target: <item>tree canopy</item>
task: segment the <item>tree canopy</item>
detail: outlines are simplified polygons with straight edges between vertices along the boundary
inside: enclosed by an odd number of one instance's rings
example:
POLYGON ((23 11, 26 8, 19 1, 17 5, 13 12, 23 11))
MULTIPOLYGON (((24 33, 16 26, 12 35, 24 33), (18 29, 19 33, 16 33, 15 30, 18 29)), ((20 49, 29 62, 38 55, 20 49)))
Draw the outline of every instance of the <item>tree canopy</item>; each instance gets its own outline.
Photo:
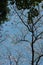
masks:
POLYGON ((17 8, 20 9, 29 9, 31 5, 34 5, 34 7, 36 2, 39 3, 43 0, 15 0, 16 2, 17 8))
MULTIPOLYGON (((36 3, 38 6, 38 2, 39 3, 43 0, 0 0, 0 25, 3 20, 3 22, 7 19, 6 15, 7 16, 8 9, 7 4, 8 6, 8 1, 11 1, 12 6, 14 3, 15 3, 17 7, 17 9, 21 10, 22 9, 30 9, 32 5, 33 6, 36 6, 36 3)), ((34 16, 33 17, 38 15, 38 12, 36 9, 33 10, 36 11, 33 13, 35 14, 34 16), (36 13, 35 15, 36 12, 37 12, 37 15, 36 13)))

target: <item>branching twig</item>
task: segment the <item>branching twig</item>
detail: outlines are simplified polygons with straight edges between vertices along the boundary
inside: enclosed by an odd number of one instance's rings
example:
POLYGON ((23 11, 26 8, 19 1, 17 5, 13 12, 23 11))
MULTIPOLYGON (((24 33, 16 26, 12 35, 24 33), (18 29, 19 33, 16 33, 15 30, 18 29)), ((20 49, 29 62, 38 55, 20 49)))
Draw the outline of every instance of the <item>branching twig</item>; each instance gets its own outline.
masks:
POLYGON ((43 54, 41 55, 36 59, 37 61, 36 60, 36 65, 38 65, 38 64, 40 60, 42 56, 43 58, 43 54))

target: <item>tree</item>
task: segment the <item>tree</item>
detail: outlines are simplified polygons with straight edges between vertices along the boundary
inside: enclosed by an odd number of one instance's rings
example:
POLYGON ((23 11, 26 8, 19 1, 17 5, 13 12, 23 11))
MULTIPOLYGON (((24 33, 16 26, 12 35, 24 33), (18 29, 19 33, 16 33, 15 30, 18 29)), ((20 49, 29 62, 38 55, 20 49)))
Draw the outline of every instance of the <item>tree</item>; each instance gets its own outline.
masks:
MULTIPOLYGON (((39 2, 41 2, 42 0, 37 0, 35 1, 35 0, 32 0, 32 1, 31 0, 28 2, 28 0, 24 0, 22 1, 22 0, 15 0, 16 1, 16 6, 17 6, 18 10, 21 10, 21 11, 23 10, 24 11, 25 9, 29 9, 30 11, 28 11, 28 19, 27 22, 28 24, 25 23, 25 21, 23 21, 23 20, 15 8, 14 8, 14 5, 13 7, 15 12, 16 12, 21 21, 28 28, 28 31, 32 33, 32 42, 31 42, 31 49, 33 50, 31 51, 32 52, 32 64, 31 65, 34 65, 34 59, 36 58, 34 56, 35 56, 35 50, 34 50, 34 45, 37 40, 39 40, 39 39, 43 39, 43 36, 40 35, 43 35, 43 31, 41 31, 40 33, 37 33, 37 26, 36 27, 37 23, 41 23, 39 22, 41 18, 43 17, 43 15, 42 16, 39 14, 40 12, 39 12, 39 2), (38 17, 38 15, 40 15, 40 17, 36 21, 34 21, 35 17, 37 18, 38 17), (37 8, 34 7, 36 6, 37 3, 38 11, 37 8), (33 12, 35 12, 33 13, 33 12), (36 34, 38 34, 36 35, 36 34), (36 34, 35 34, 36 33, 36 34)), ((38 63, 39 62, 41 57, 43 56, 43 54, 38 57, 36 61, 36 65, 38 65, 38 63)), ((20 40, 20 41, 26 41, 26 40, 20 40)), ((14 4, 14 3, 13 3, 14 4)), ((25 16, 25 15, 24 15, 25 16)))
MULTIPOLYGON (((20 16, 17 10, 16 10, 16 8, 14 7, 14 5, 12 6, 18 17, 19 17, 20 20, 21 20, 21 22, 26 26, 27 29, 28 29, 28 34, 30 32, 32 35, 31 35, 32 40, 31 40, 30 46, 31 46, 31 54, 32 54, 32 58, 31 58, 31 65, 38 65, 39 62, 42 56, 43 57, 42 46, 41 47, 40 50, 41 50, 41 55, 40 52, 38 52, 39 50, 36 51, 37 47, 35 48, 35 44, 40 44, 38 43, 38 39, 40 41, 40 39, 42 40, 43 39, 43 30, 42 31, 39 31, 39 29, 38 28, 40 28, 42 25, 43 22, 40 21, 43 16, 43 15, 40 15, 40 12, 39 12, 39 1, 41 2, 41 0, 37 0, 37 2, 35 2, 35 0, 30 1, 28 4, 27 0, 25 1, 24 0, 22 2, 18 0, 15 0, 16 1, 16 6, 18 10, 21 10, 22 12, 20 16), (25 9, 28 9, 29 11, 28 11, 28 17, 26 15, 23 14, 24 11, 25 11, 25 9), (24 19, 22 18, 22 16, 27 17, 27 21, 25 22, 24 19), (38 6, 38 11, 37 8, 34 7, 36 6, 37 3, 37 6, 38 6), (35 55, 38 55, 38 57, 35 57, 35 55), (33 12, 35 12, 33 13, 33 12)), ((21 42, 21 41, 24 41, 29 43, 29 40, 26 40, 25 37, 26 35, 24 35, 24 38, 17 41, 16 43, 21 42)), ((14 4, 15 2, 12 2, 11 4, 14 4)), ((42 42, 40 42, 41 44, 42 45, 42 42)), ((40 46, 40 45, 39 46, 40 46)))

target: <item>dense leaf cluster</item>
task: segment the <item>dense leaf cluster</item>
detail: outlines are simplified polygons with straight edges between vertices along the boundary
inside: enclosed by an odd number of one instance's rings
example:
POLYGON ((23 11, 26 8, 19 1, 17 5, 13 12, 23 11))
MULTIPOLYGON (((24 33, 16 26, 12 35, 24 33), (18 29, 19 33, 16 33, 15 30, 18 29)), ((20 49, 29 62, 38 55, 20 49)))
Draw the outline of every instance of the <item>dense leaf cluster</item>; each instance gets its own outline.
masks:
MULTIPOLYGON (((19 10, 24 9, 29 9, 33 6, 37 6, 35 5, 39 3, 43 0, 4 0, 0 0, 0 25, 2 21, 4 22, 7 18, 6 17, 8 10, 7 6, 8 2, 9 1, 11 1, 11 3, 13 6, 14 2, 19 10)), ((31 12, 31 15, 34 11, 34 15, 32 15, 32 17, 37 16, 38 13, 36 14, 35 15, 36 11, 39 12, 36 10, 35 10, 31 12)), ((43 7, 43 6, 42 5, 42 7, 43 7)))
MULTIPOLYGON (((19 10, 24 9, 30 9, 30 11, 28 13, 28 21, 27 19, 29 25, 30 22, 31 23, 32 20, 30 19, 34 18, 39 15, 39 11, 36 9, 35 8, 36 4, 38 7, 38 4, 43 0, 14 0, 17 2, 15 2, 17 7, 19 10)), ((14 2, 14 1, 13 0, 13 2, 14 2)))
POLYGON ((38 3, 39 3, 43 0, 15 0, 16 2, 17 8, 20 9, 29 9, 33 4, 35 6, 36 1, 38 3))
POLYGON ((39 14, 38 10, 36 8, 32 7, 28 13, 28 24, 31 23, 32 23, 32 18, 34 18, 38 16, 39 14))
POLYGON ((0 0, 0 24, 1 24, 3 20, 4 22, 7 18, 6 16, 7 14, 7 10, 8 12, 7 7, 7 2, 9 1, 5 0, 0 0))

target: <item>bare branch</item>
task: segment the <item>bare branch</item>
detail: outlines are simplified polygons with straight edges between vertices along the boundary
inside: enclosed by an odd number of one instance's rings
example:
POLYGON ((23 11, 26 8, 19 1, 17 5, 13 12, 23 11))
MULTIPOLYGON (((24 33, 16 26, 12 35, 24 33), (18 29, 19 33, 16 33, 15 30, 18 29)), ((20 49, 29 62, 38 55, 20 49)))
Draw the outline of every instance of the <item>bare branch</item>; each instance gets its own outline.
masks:
POLYGON ((34 41, 33 42, 34 44, 37 40, 42 39, 43 39, 43 37, 39 36, 43 34, 43 31, 36 36, 34 41))
POLYGON ((43 16, 43 15, 38 18, 38 20, 32 25, 36 25, 38 22, 43 16))
POLYGON ((24 42, 22 41, 30 43, 30 41, 26 40, 21 40, 23 39, 19 40, 15 43, 24 42))
POLYGON ((43 54, 41 55, 37 58, 36 57, 37 62, 36 60, 36 65, 38 65, 38 64, 40 60, 42 56, 43 58, 43 54))
MULTIPOLYGON (((17 14, 23 24, 27 27, 30 32, 31 32, 31 31, 28 25, 25 23, 16 10, 15 8, 14 10, 17 14)), ((14 8, 14 7, 13 6, 13 8, 14 8)))
POLYGON ((10 65, 12 65, 11 57, 12 55, 9 49, 6 45, 2 44, 7 50, 9 54, 8 53, 8 57, 10 65))
POLYGON ((43 31, 37 35, 37 38, 41 35, 43 34, 43 31))

